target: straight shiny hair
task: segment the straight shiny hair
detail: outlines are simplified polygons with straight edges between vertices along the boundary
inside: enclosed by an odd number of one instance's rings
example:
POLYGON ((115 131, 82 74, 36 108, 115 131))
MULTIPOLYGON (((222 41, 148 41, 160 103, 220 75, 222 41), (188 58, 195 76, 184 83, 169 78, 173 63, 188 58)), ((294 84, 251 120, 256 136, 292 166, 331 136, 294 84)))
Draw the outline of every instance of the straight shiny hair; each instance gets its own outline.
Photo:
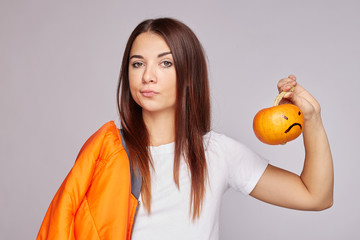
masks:
POLYGON ((202 208, 208 175, 203 140, 203 136, 210 131, 211 118, 210 113, 210 101, 207 65, 203 49, 198 39, 191 29, 181 22, 170 18, 158 18, 143 21, 136 27, 129 37, 123 56, 117 92, 117 105, 126 143, 129 149, 131 159, 133 166, 137 166, 142 176, 142 185, 141 192, 144 206, 150 214, 151 210, 151 184, 150 167, 154 169, 149 149, 149 135, 142 117, 142 109, 132 98, 129 86, 129 57, 134 40, 142 33, 149 32, 157 34, 163 38, 169 46, 173 56, 177 80, 175 120, 175 146, 173 179, 179 190, 179 167, 182 156, 191 172, 191 188, 190 207, 189 211, 193 220, 199 217, 202 208))

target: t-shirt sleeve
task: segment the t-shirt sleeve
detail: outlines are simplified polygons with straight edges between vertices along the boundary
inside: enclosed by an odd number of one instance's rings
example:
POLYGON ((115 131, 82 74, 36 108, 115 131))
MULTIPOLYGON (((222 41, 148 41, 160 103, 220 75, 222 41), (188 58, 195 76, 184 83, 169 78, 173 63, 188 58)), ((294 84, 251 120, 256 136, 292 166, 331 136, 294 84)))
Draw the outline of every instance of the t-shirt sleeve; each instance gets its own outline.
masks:
POLYGON ((258 154, 243 144, 238 142, 233 139, 223 135, 223 140, 222 142, 225 153, 225 160, 227 167, 227 185, 237 191, 239 191, 245 194, 250 194, 255 187, 265 170, 268 165, 269 161, 258 154))

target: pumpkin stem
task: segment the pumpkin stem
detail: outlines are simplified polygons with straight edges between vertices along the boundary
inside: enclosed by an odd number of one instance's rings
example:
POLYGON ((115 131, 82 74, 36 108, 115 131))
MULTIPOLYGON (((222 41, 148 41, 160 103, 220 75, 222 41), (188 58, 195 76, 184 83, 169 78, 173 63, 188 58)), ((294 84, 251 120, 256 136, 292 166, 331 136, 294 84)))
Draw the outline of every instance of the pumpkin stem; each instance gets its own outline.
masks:
MULTIPOLYGON (((284 91, 280 93, 279 93, 275 100, 274 101, 273 106, 278 106, 281 100, 282 100, 286 93, 289 93, 285 91, 284 91)), ((290 90, 290 92, 293 92, 295 88, 294 85, 290 90)))

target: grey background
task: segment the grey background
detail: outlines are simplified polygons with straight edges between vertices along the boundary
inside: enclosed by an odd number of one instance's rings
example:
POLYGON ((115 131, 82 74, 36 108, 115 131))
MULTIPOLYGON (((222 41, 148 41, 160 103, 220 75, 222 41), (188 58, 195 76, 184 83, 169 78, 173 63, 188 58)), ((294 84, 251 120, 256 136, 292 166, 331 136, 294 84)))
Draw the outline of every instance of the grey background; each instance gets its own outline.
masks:
POLYGON ((114 120, 119 127, 115 96, 120 64, 126 41, 132 29, 141 21, 147 18, 168 16, 180 19, 193 29, 205 48, 208 59, 212 93, 213 129, 239 140, 269 159, 271 163, 297 173, 301 172, 304 154, 301 138, 282 146, 267 146, 257 140, 252 131, 252 118, 258 110, 270 106, 277 93, 276 84, 278 80, 292 73, 298 77, 298 82, 310 91, 321 103, 324 123, 331 143, 335 167, 335 202, 331 209, 321 212, 306 212, 290 210, 269 205, 230 190, 225 195, 222 202, 221 229, 221 239, 360 239, 360 198, 358 173, 360 166, 358 154, 359 140, 359 111, 360 5, 359 1, 179 1, 95 1, 1 0, 0 5, 0 168, 0 239, 34 239, 53 196, 73 164, 79 150, 87 138, 107 121, 114 120))

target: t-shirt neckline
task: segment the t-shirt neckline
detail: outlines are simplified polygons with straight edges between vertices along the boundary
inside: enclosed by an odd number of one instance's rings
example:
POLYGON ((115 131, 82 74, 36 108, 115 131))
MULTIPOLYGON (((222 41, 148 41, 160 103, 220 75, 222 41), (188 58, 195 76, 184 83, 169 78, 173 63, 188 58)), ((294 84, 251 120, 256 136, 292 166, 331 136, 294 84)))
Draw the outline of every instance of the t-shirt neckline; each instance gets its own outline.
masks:
POLYGON ((149 146, 149 149, 151 153, 170 153, 174 152, 175 142, 170 142, 172 143, 169 143, 157 146, 149 146))

